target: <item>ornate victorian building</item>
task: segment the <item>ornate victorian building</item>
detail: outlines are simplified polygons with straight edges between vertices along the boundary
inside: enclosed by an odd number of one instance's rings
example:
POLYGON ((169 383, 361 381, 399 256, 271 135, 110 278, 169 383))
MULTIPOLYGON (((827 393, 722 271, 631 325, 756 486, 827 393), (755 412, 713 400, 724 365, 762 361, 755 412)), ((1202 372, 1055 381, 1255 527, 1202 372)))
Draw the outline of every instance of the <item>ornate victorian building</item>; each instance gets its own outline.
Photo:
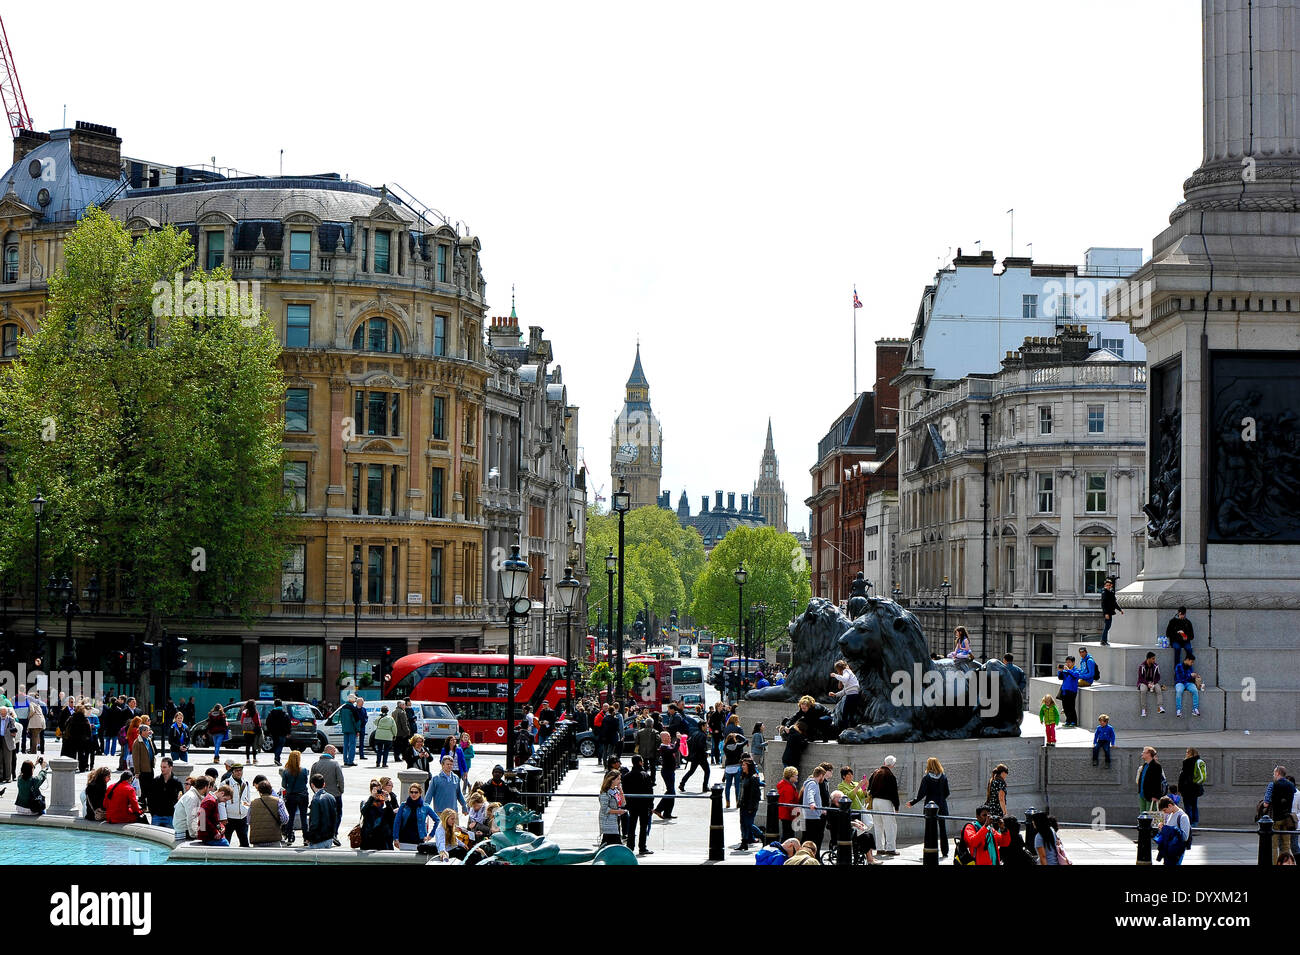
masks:
POLYGON ((620 478, 626 481, 632 507, 655 506, 659 503, 662 471, 662 435, 660 425, 651 408, 649 396, 649 385, 643 370, 638 345, 633 369, 626 384, 625 403, 611 430, 611 472, 614 490, 618 488, 620 478))

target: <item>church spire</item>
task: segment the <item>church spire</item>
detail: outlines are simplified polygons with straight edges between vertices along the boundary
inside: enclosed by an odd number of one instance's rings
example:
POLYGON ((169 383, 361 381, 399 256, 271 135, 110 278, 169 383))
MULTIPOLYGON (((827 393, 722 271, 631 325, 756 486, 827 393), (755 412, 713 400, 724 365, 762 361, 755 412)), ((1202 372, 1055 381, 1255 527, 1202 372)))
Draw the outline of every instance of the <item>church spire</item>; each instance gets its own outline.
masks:
POLYGON ((513 319, 517 322, 517 316, 515 306, 515 286, 512 282, 512 308, 510 318, 513 319))
POLYGON ((774 443, 773 438, 771 418, 769 417, 767 432, 765 451, 774 451, 774 443))
POLYGON ((636 388, 648 390, 649 385, 642 367, 638 342, 634 366, 626 385, 627 389, 636 388))

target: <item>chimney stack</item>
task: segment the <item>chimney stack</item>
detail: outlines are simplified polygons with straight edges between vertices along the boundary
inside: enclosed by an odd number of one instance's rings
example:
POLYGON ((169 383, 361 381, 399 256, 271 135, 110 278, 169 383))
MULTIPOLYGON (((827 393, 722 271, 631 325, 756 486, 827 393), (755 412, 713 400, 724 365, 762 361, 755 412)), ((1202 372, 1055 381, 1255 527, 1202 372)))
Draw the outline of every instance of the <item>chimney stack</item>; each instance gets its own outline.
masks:
POLYGON ((735 492, 728 492, 727 497, 727 508, 728 512, 735 512, 735 492))
POLYGON ((708 513, 709 509, 709 499, 707 495, 702 495, 701 501, 702 501, 700 514, 708 513))
POLYGON ((46 142, 50 141, 51 137, 49 133, 29 130, 21 130, 14 140, 13 162, 18 162, 31 151, 46 142))
POLYGON ((748 513, 750 509, 749 506, 749 495, 742 493, 741 498, 741 513, 748 513))
POLYGON ((121 138, 117 136, 115 128, 98 124, 77 121, 70 135, 70 155, 76 169, 83 174, 100 178, 117 179, 121 174, 121 138))

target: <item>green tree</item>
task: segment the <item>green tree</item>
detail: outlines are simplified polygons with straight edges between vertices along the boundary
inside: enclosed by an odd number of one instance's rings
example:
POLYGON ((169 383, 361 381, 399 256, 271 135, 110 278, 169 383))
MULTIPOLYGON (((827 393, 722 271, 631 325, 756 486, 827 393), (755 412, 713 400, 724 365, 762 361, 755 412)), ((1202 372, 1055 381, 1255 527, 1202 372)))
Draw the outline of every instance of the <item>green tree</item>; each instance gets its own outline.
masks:
MULTIPOLYGON (((775 645, 781 635, 792 598, 803 607, 811 597, 809 572, 798 542, 793 535, 778 533, 774 527, 740 527, 731 530, 711 552, 706 569, 696 582, 691 610, 697 621, 721 637, 734 640, 738 634, 739 595, 734 573, 742 561, 748 574, 743 596, 747 617, 755 604, 764 603, 769 608, 766 627, 768 644, 775 645)), ((755 620, 755 640, 761 635, 755 620)))
MULTIPOLYGON (((277 366, 280 345, 261 312, 242 317, 237 307, 219 315, 199 287, 186 285, 186 301, 170 302, 174 279, 194 262, 188 234, 164 227, 136 240, 108 214, 93 208, 65 241, 65 267, 50 278, 50 303, 38 332, 23 339, 19 359, 0 370, 0 443, 11 480, 0 487, 0 573, 28 565, 35 532, 29 500, 40 490, 49 502, 42 525, 43 566, 69 570, 75 561, 98 573, 106 590, 119 577, 123 596, 143 616, 145 638, 159 638, 163 618, 186 618, 221 611, 253 621, 282 563, 284 538, 291 528, 280 491, 283 382, 277 366)), ((194 272, 194 281, 229 282, 228 272, 194 272)))
MULTIPOLYGON (((672 512, 655 507, 643 507, 630 512, 624 517, 625 599, 624 626, 629 629, 638 612, 644 609, 664 621, 675 608, 681 616, 686 614, 692 587, 706 564, 702 541, 695 528, 681 528, 672 512)), ((596 582, 606 582, 605 558, 611 549, 618 554, 618 515, 609 513, 601 514, 593 508, 588 511, 587 548, 588 572, 593 583, 593 596, 588 600, 589 626, 595 627, 598 619, 606 620, 607 588, 596 582)))

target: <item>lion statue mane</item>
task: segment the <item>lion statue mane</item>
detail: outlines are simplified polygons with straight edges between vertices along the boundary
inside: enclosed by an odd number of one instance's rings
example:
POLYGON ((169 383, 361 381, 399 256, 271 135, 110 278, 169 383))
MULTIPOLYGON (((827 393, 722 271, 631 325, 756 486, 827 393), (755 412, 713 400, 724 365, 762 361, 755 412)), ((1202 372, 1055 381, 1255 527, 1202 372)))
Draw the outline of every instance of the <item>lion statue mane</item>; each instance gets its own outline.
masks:
POLYGON ((889 599, 871 597, 849 601, 856 618, 852 619, 827 599, 813 598, 802 615, 788 627, 793 643, 793 659, 784 684, 748 692, 747 700, 793 701, 806 694, 830 705, 831 671, 836 660, 845 659, 859 680, 862 693, 859 724, 845 725, 842 699, 835 708, 840 743, 901 742, 1019 735, 1024 703, 1019 686, 999 660, 981 665, 973 661, 931 660, 921 625, 913 614, 889 599))

